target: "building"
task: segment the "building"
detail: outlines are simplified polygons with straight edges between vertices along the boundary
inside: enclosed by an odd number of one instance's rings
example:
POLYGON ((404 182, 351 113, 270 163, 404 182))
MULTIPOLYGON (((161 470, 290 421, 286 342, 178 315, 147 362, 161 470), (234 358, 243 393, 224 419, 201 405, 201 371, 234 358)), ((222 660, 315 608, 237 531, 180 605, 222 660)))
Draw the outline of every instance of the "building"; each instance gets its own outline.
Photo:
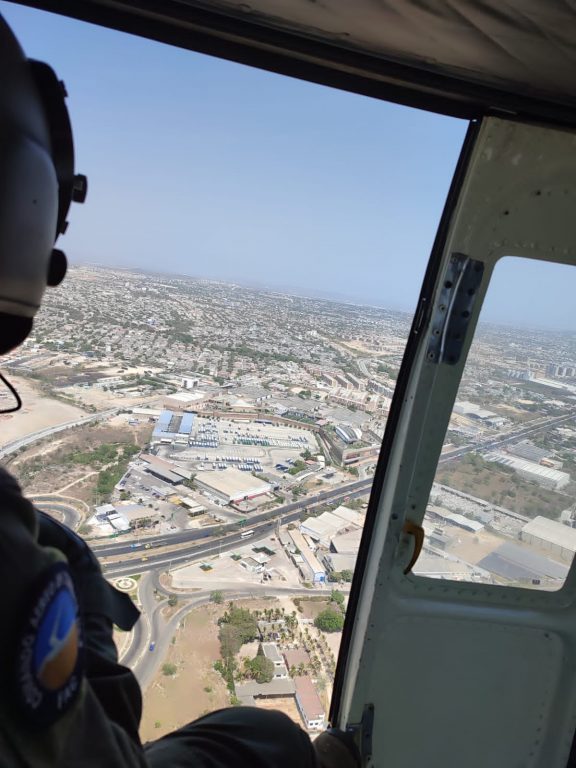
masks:
POLYGON ((337 435, 347 444, 351 444, 356 442, 360 440, 362 436, 362 431, 358 428, 348 426, 344 425, 337 425, 335 429, 337 435))
POLYGON ((191 478, 192 472, 181 468, 172 462, 160 458, 154 454, 144 453, 140 455, 140 459, 148 465, 146 468, 157 467, 167 470, 179 475, 184 478, 191 478))
POLYGON ((362 527, 364 523, 364 516, 359 512, 342 505, 332 511, 333 515, 343 520, 345 524, 351 524, 355 526, 362 527))
POLYGON ((530 584, 538 584, 542 581, 554 581, 563 583, 570 569, 565 565, 554 561, 529 549, 510 542, 506 542, 482 559, 478 564, 482 568, 494 574, 507 581, 515 581, 530 584))
POLYGON ((126 532, 136 525, 138 521, 149 518, 154 514, 150 509, 137 504, 129 503, 120 503, 115 505, 110 504, 106 504, 96 507, 95 514, 89 521, 89 523, 101 527, 103 531, 108 530, 126 532))
POLYGON ((576 551, 576 529, 541 516, 537 516, 523 527, 520 538, 527 543, 546 551, 570 563, 576 551))
POLYGON ((274 671, 273 678, 274 680, 281 679, 285 679, 289 677, 288 670, 283 658, 278 649, 276 643, 270 642, 263 642, 261 645, 262 651, 265 657, 274 663, 274 671))
POLYGON ((456 401, 453 411, 457 414, 462 415, 471 420, 479 421, 492 427, 501 427, 506 423, 506 419, 493 412, 487 410, 476 404, 466 401, 456 401))
POLYGON ((199 406, 203 406, 203 402, 207 397, 205 393, 201 392, 191 392, 177 392, 165 397, 163 402, 167 410, 175 409, 182 411, 189 411, 193 409, 197 409, 199 406))
POLYGON ((295 695, 295 684, 293 680, 289 678, 270 681, 269 683, 259 683, 252 681, 236 684, 235 688, 236 694, 242 705, 249 706, 254 706, 256 698, 265 698, 269 699, 282 698, 295 695))
POLYGON ((326 580, 326 572, 324 566, 322 566, 314 554, 310 549, 301 532, 297 530, 291 530, 289 533, 294 546, 298 551, 301 557, 301 563, 298 564, 304 579, 316 583, 324 583, 326 580))
POLYGON ((316 517, 310 517, 303 521, 300 526, 300 531, 322 546, 328 549, 333 538, 342 532, 360 528, 363 521, 362 516, 358 515, 359 523, 351 520, 340 514, 336 510, 333 512, 327 511, 316 517))
POLYGON ((325 726, 325 711, 317 692, 310 678, 303 676, 294 677, 295 693, 296 702, 306 730, 323 730, 325 726))
POLYGON ((272 485, 259 479, 248 473, 243 472, 235 468, 228 468, 221 471, 206 471, 198 474, 195 479, 195 483, 198 488, 212 494, 227 504, 256 498, 271 492, 272 485))
POLYGON ((167 444, 182 444, 187 445, 192 431, 195 418, 195 414, 191 413, 176 413, 170 410, 164 410, 159 416, 150 441, 154 444, 162 443, 167 444))
POLYGON ((507 453, 511 454, 520 458, 526 459, 533 462, 538 463, 548 458, 550 454, 550 451, 538 447, 528 440, 524 440, 513 445, 509 445, 506 449, 507 453))
POLYGON ((356 556, 358 552, 362 534, 362 529, 355 529, 345 533, 339 534, 332 538, 330 545, 331 551, 335 553, 356 556))
POLYGON ((190 516, 196 516, 202 514, 206 511, 206 507, 200 504, 191 497, 187 496, 182 496, 179 500, 180 505, 184 506, 188 512, 190 516))
POLYGON ((486 455, 487 460, 502 464, 510 467, 522 477, 543 487, 554 490, 560 490, 570 483, 570 474, 552 468, 546 467, 528 460, 519 458, 498 452, 492 452, 486 455))
POLYGON ((329 552, 322 556, 323 563, 330 574, 335 573, 342 573, 342 571, 350 571, 353 573, 355 568, 357 557, 357 553, 348 553, 342 554, 329 552))
POLYGON ((427 508, 427 513, 433 521, 437 521, 450 524, 471 532, 476 533, 480 531, 484 528, 483 524, 475 520, 468 518, 461 514, 449 511, 441 507, 435 505, 429 504, 427 508))
POLYGON ((116 513, 112 513, 107 517, 107 521, 112 527, 115 531, 122 532, 126 532, 132 529, 130 523, 126 517, 120 514, 116 513))

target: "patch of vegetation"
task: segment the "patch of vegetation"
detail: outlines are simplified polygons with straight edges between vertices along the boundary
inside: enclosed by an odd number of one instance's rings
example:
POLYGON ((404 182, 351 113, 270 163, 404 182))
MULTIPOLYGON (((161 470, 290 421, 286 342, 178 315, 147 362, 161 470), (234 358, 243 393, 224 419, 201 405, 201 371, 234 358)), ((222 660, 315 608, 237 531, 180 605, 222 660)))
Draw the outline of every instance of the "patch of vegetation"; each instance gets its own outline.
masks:
POLYGON ((222 604, 224 599, 223 592, 218 590, 217 590, 210 592, 210 598, 211 602, 213 602, 217 604, 222 604))
POLYGON ((174 676, 177 672, 177 666, 173 663, 167 662, 162 665, 162 671, 163 675, 168 676, 174 676))
POLYGON ((334 571, 328 575, 328 580, 331 582, 340 582, 351 583, 353 576, 353 572, 349 570, 345 569, 340 572, 334 571))
POLYGON ((342 630, 344 623, 344 616, 340 610, 335 610, 330 607, 319 613, 314 621, 314 625, 319 629, 325 632, 337 632, 342 630))
POLYGON ((219 638, 221 646, 221 654, 224 659, 234 656, 240 649, 243 644, 253 641, 258 636, 258 628, 256 619, 248 609, 236 607, 231 603, 228 611, 218 620, 219 629, 219 638))
POLYGON ((274 664, 271 660, 267 658, 260 652, 252 659, 245 661, 245 668, 250 677, 258 683, 266 683, 272 681, 274 674, 274 664))
POLYGON ((510 467, 487 461, 478 454, 470 453, 461 459, 442 466, 437 473, 436 480, 440 483, 485 500, 497 506, 501 506, 531 518, 540 515, 556 520, 560 513, 570 505, 571 501, 565 494, 544 488, 535 483, 521 477, 510 467))
POLYGON ((299 459, 294 462, 293 466, 288 469, 288 474, 295 475, 302 471, 306 469, 306 463, 300 459, 299 459))
POLYGON ((336 604, 341 608, 344 606, 345 597, 343 593, 337 590, 333 589, 330 596, 330 601, 336 604))

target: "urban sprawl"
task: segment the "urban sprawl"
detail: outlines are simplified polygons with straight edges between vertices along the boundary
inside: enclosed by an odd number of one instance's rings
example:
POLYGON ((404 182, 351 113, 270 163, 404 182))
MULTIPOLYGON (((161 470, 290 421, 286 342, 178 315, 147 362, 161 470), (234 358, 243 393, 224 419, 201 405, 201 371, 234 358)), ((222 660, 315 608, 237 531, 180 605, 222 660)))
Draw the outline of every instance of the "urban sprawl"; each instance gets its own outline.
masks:
MULTIPOLYGON (((24 412, 4 417, 0 455, 38 507, 70 524, 90 541, 107 577, 137 601, 144 616, 132 633, 116 633, 120 655, 147 689, 143 736, 158 735, 211 708, 232 703, 281 708, 313 733, 325 726, 345 608, 357 558, 372 481, 411 318, 406 314, 377 308, 257 290, 226 283, 97 267, 76 267, 61 288, 49 293, 30 340, 4 360, 3 369, 23 393, 24 412)), ((576 428, 576 346, 573 335, 480 324, 450 422, 424 522, 426 541, 411 578, 427 577, 553 590, 561 587, 576 549, 576 428)))

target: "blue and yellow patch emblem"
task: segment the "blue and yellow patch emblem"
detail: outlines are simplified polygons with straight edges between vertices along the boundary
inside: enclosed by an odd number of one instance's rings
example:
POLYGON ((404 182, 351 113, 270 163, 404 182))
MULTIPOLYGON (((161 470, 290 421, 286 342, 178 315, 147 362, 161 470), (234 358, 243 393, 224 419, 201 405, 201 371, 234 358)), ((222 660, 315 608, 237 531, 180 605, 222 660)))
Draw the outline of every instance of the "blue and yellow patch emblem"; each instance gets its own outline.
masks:
POLYGON ((18 644, 16 660, 16 691, 22 713, 31 726, 46 727, 53 723, 70 707, 79 692, 82 676, 82 647, 77 604, 72 579, 67 566, 63 563, 57 563, 45 572, 27 612, 18 644))

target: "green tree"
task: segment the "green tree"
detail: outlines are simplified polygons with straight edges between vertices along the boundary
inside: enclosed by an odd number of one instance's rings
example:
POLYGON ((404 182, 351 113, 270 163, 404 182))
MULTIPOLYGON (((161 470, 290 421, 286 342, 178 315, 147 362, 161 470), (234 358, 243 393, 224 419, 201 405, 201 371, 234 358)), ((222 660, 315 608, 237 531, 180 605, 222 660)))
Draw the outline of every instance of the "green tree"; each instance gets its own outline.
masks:
POLYGON ((177 670, 177 666, 173 663, 167 662, 168 663, 164 663, 162 667, 162 671, 163 675, 168 676, 173 676, 176 674, 177 670))
POLYGON ((274 665, 272 661, 261 654, 257 654, 255 658, 250 661, 248 667, 252 678, 259 683, 265 683, 269 682, 273 679, 274 671, 274 665))
POLYGON ((353 576, 353 572, 350 570, 344 569, 341 573, 341 580, 348 583, 352 582, 353 576))
POLYGON ((215 590, 210 593, 210 598, 211 602, 213 602, 217 604, 222 604, 224 599, 223 592, 219 590, 215 590))
POLYGON ((230 603, 230 609, 217 621, 220 627, 219 636, 221 647, 221 655, 225 659, 233 657, 240 649, 243 644, 253 641, 258 636, 258 628, 256 620, 249 610, 242 608, 238 608, 230 603))
POLYGON ((339 582, 343 581, 341 572, 334 571, 329 574, 328 575, 328 581, 331 582, 339 582))
POLYGON ((344 623, 344 618, 341 612, 330 608, 328 608, 319 613, 314 622, 315 626, 319 629, 326 632, 337 632, 342 630, 344 623))
POLYGON ((168 599, 168 605, 172 607, 176 606, 178 602, 178 599, 176 595, 170 595, 168 599))
POLYGON ((331 602, 335 603, 339 606, 342 607, 344 603, 345 599, 344 595, 342 592, 333 589, 331 593, 330 598, 331 602))

